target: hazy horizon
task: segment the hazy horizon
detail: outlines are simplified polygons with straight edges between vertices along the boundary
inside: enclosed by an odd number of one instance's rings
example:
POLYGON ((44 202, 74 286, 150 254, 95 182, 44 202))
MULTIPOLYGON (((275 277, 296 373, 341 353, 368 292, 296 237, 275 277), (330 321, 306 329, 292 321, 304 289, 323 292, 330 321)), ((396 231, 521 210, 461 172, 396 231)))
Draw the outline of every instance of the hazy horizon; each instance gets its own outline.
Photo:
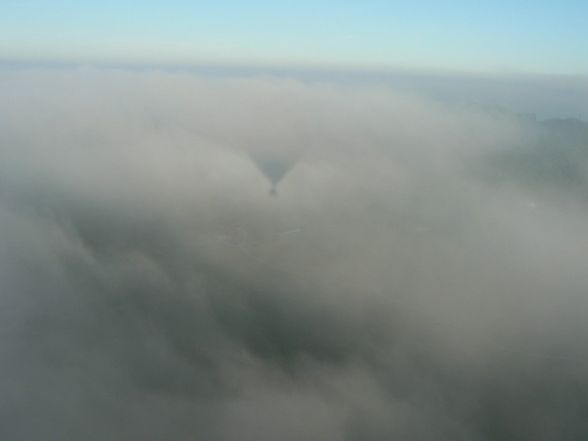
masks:
POLYGON ((90 62, 86 63, 58 61, 0 60, 0 72, 42 70, 79 70, 181 73, 200 77, 219 78, 261 77, 285 79, 314 83, 330 83, 354 86, 380 86, 455 105, 475 105, 485 108, 523 114, 533 114, 539 119, 568 118, 583 120, 588 119, 588 77, 577 75, 513 74, 487 74, 479 72, 432 71, 413 69, 399 69, 377 70, 311 67, 290 67, 266 65, 228 64, 180 64, 110 63, 90 62))

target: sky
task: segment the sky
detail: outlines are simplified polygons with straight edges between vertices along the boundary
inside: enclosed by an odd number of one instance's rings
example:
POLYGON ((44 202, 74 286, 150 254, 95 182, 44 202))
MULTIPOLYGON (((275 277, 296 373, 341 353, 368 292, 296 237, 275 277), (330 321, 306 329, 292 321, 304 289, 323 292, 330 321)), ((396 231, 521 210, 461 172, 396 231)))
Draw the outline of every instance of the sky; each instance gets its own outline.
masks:
POLYGON ((0 60, 28 60, 173 64, 215 63, 226 64, 319 67, 340 67, 352 69, 412 69, 512 73, 533 73, 586 75, 588 67, 588 4, 581 0, 554 1, 536 0, 478 2, 461 0, 448 1, 319 1, 275 2, 256 0, 246 2, 223 0, 213 2, 176 0, 135 2, 127 0, 53 0, 3 0, 0 4, 0 60))

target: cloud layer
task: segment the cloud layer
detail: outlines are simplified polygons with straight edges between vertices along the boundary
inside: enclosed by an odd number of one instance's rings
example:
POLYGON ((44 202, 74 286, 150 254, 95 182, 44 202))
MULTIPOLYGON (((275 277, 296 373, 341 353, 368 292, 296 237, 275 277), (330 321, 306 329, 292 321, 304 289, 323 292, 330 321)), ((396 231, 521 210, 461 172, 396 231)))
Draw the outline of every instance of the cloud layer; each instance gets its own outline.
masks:
POLYGON ((267 77, 211 79, 177 73, 71 70, 3 72, 0 76, 0 305, 2 316, 0 384, 0 434, 2 439, 175 440, 505 440, 580 439, 588 435, 588 353, 585 349, 588 275, 585 124, 571 121, 540 123, 508 114, 442 104, 380 86, 320 84, 267 77))

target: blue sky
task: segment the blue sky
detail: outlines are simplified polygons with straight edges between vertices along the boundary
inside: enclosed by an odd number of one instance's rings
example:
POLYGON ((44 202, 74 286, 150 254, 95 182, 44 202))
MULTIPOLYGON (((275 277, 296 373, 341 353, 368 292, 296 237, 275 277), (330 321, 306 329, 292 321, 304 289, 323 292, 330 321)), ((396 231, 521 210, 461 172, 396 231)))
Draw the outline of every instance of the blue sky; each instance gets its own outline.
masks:
POLYGON ((220 0, 214 1, 44 0, 0 0, 0 58, 15 60, 58 60, 89 62, 138 62, 174 64, 205 63, 225 63, 323 67, 436 69, 441 70, 489 72, 588 74, 588 1, 497 0, 479 1, 384 1, 374 0, 354 1, 302 0, 285 2, 220 0))

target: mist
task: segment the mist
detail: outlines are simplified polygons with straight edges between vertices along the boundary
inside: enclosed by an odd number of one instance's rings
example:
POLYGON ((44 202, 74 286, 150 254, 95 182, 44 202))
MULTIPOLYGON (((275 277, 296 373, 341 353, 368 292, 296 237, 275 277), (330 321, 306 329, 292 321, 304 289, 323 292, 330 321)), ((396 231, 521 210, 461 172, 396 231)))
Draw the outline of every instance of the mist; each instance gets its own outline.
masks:
POLYGON ((588 124, 578 119, 537 119, 511 111, 464 105, 383 83, 313 81, 269 75, 211 77, 180 72, 33 68, 0 72, 0 349, 0 438, 10 440, 364 440, 576 440, 588 437, 588 324, 588 199, 588 124))

